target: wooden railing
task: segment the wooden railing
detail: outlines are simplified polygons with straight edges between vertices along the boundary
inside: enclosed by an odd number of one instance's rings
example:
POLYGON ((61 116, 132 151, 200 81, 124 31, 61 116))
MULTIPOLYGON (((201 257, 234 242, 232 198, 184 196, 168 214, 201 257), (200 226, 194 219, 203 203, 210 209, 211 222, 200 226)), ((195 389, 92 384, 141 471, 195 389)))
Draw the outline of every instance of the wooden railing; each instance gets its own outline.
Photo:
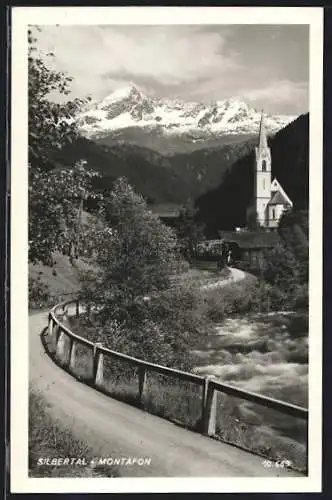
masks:
POLYGON ((60 321, 59 317, 68 314, 69 307, 74 307, 74 316, 79 317, 80 311, 80 304, 78 299, 61 303, 54 307, 49 314, 48 335, 53 344, 55 355, 60 356, 63 349, 63 339, 65 335, 69 340, 68 356, 63 365, 73 373, 76 361, 76 348, 78 344, 86 346, 91 352, 93 358, 91 378, 89 381, 94 387, 99 388, 103 386, 104 378, 104 355, 110 356, 114 359, 125 362, 138 369, 137 400, 142 401, 146 386, 146 379, 147 373, 156 373, 182 381, 190 382, 199 388, 201 396, 201 407, 200 432, 210 436, 215 435, 216 428, 217 396, 218 392, 253 403, 302 420, 308 422, 308 409, 292 404, 244 390, 237 387, 214 380, 210 378, 148 362, 114 351, 103 346, 99 343, 92 342, 74 333, 60 321))

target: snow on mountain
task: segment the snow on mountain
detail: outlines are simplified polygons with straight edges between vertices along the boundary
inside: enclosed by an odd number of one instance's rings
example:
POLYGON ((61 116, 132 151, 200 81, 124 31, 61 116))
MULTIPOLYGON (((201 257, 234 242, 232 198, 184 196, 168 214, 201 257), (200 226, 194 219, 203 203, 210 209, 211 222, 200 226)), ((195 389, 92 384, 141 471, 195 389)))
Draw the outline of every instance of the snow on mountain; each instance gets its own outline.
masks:
MULTIPOLYGON (((82 134, 92 139, 102 137, 129 128, 137 128, 147 132, 154 131, 161 135, 179 136, 191 134, 193 142, 196 137, 230 135, 257 134, 261 116, 261 112, 237 98, 231 98, 208 105, 197 102, 187 102, 162 98, 156 98, 145 95, 141 89, 133 84, 122 89, 117 90, 98 102, 94 101, 79 115, 77 122, 82 134)), ((276 115, 265 115, 267 132, 274 133, 285 126, 296 118, 296 116, 276 115)))

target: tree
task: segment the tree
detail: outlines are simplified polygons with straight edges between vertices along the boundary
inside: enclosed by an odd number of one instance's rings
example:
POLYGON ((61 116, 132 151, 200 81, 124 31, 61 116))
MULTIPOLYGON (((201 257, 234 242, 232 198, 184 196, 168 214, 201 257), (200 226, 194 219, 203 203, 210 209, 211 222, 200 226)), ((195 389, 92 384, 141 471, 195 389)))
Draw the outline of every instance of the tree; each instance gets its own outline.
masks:
POLYGON ((47 265, 53 265, 52 253, 56 250, 70 254, 69 246, 75 243, 77 238, 79 212, 82 201, 86 196, 94 197, 91 187, 91 180, 98 174, 86 170, 81 162, 69 169, 60 168, 49 172, 39 168, 29 168, 29 261, 35 263, 39 261, 47 265))
POLYGON ((278 231, 280 237, 279 242, 274 248, 267 249, 263 252, 260 260, 250 266, 249 270, 260 277, 262 293, 271 298, 271 304, 277 306, 292 307, 304 309, 307 307, 308 301, 309 252, 308 229, 308 211, 289 211, 281 217, 279 222, 278 231))
POLYGON ((281 217, 278 230, 281 238, 286 248, 293 254, 297 261, 299 270, 299 280, 302 285, 308 282, 309 274, 309 229, 308 210, 300 210, 298 211, 290 211, 286 213, 281 217))
POLYGON ((179 250, 184 257, 189 261, 190 261, 194 249, 198 241, 205 239, 204 230, 204 224, 196 220, 197 210, 189 206, 187 207, 183 207, 180 211, 179 217, 176 224, 176 228, 178 240, 178 246, 179 250))
POLYGON ((38 53, 36 46, 37 40, 29 29, 28 36, 29 47, 28 70, 28 91, 29 121, 28 125, 29 135, 28 142, 29 152, 29 261, 33 263, 39 261, 48 265, 52 265, 52 253, 70 244, 73 240, 75 231, 77 231, 77 218, 82 199, 94 195, 91 191, 91 178, 98 174, 85 170, 84 161, 76 163, 72 168, 65 168, 56 161, 56 155, 59 150, 78 137, 78 132, 74 119, 75 114, 83 103, 82 99, 69 100, 63 104, 52 102, 49 98, 50 92, 56 92, 60 95, 68 95, 71 78, 62 73, 50 69, 44 61, 53 54, 48 54, 43 57, 38 53))
POLYGON ((162 224, 158 217, 148 210, 142 197, 136 193, 123 177, 115 182, 114 187, 109 197, 105 202, 104 223, 104 230, 100 232, 96 245, 94 263, 98 271, 96 275, 99 289, 101 278, 103 283, 103 289, 100 294, 90 296, 90 301, 95 301, 98 306, 103 305, 108 311, 107 300, 111 300, 111 308, 121 307, 121 299, 118 305, 114 303, 116 294, 124 294, 133 302, 155 292, 169 288, 171 281, 171 275, 175 272, 178 261, 176 254, 176 239, 173 230, 162 224))
POLYGON ((61 104, 51 101, 48 96, 53 93, 66 96, 70 94, 69 86, 72 79, 64 73, 52 70, 47 65, 45 60, 54 56, 53 52, 42 55, 38 53, 36 45, 37 40, 30 29, 28 33, 29 52, 28 57, 28 102, 29 112, 28 116, 29 150, 29 163, 32 168, 37 167, 45 169, 52 169, 55 165, 53 159, 55 152, 76 139, 79 134, 73 118, 87 99, 73 99, 61 104))
POLYGON ((181 265, 176 246, 176 237, 174 231, 162 223, 156 215, 149 211, 143 198, 134 191, 124 178, 120 178, 115 183, 109 198, 105 200, 104 229, 99 232, 95 247, 96 251, 92 263, 95 269, 82 273, 82 288, 81 297, 87 305, 89 319, 100 332, 100 340, 109 346, 132 355, 139 355, 146 359, 184 366, 186 355, 183 348, 185 338, 193 336, 198 327, 199 322, 195 317, 197 298, 194 290, 181 287, 174 279, 181 265))
POLYGON ((273 249, 270 249, 265 252, 264 259, 261 270, 263 279, 269 283, 276 286, 281 289, 290 291, 298 281, 299 275, 298 263, 294 255, 286 246, 279 242, 273 249))

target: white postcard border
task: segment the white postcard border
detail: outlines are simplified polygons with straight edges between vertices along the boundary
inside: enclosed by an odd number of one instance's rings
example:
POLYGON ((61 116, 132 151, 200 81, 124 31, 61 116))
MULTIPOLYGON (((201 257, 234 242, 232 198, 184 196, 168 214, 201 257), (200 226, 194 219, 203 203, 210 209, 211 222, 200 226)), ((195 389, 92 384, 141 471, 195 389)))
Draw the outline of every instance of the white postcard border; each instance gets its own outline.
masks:
POLYGON ((10 461, 11 477, 10 492, 15 493, 32 493, 147 492, 321 492, 322 410, 322 198, 323 78, 323 9, 319 7, 276 7, 142 7, 12 7, 12 36, 11 41, 12 57, 11 144, 11 354, 11 440, 10 461), (180 24, 310 24, 310 187, 310 275, 309 279, 310 301, 309 342, 310 346, 309 381, 309 476, 304 478, 93 478, 28 478, 28 267, 27 263, 28 247, 28 183, 27 154, 28 150, 27 63, 27 30, 29 25, 54 25, 151 24, 151 25, 180 24))

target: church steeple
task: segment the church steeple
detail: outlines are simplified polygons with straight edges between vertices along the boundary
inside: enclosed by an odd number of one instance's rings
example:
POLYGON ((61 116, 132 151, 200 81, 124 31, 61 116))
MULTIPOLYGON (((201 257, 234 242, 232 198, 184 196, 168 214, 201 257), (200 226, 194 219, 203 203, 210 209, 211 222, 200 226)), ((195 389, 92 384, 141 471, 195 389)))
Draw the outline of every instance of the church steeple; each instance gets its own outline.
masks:
POLYGON ((267 227, 267 206, 271 196, 271 152, 268 146, 263 111, 262 112, 259 131, 258 145, 255 149, 254 180, 254 198, 252 206, 248 212, 248 218, 253 222, 248 222, 248 226, 258 224, 263 227, 267 227))
POLYGON ((292 207, 292 202, 275 178, 271 183, 272 165, 271 151, 268 145, 263 110, 262 110, 259 130, 258 143, 255 148, 254 169, 254 187, 253 199, 247 210, 247 227, 250 229, 257 229, 257 226, 268 228, 277 229, 280 218, 285 208, 292 207))
POLYGON ((267 142, 267 138, 265 126, 263 110, 262 109, 261 116, 260 126, 259 135, 259 143, 258 150, 261 151, 268 148, 267 142))

